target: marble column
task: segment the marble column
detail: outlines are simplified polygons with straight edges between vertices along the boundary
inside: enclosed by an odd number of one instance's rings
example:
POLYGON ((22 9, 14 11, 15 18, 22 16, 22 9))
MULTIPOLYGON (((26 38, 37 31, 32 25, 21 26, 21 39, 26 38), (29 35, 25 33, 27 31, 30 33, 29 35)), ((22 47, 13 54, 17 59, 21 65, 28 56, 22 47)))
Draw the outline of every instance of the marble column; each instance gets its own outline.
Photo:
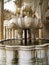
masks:
POLYGON ((3 7, 4 3, 2 2, 5 0, 0 0, 0 40, 4 39, 3 38, 3 7))

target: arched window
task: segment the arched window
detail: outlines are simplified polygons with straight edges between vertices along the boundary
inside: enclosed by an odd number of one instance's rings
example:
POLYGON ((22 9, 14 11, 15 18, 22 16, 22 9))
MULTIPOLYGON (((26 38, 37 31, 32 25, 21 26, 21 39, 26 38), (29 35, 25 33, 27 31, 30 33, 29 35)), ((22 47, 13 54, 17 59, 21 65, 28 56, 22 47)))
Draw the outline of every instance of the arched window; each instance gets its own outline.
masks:
POLYGON ((4 0, 4 3, 11 1, 12 0, 4 0))

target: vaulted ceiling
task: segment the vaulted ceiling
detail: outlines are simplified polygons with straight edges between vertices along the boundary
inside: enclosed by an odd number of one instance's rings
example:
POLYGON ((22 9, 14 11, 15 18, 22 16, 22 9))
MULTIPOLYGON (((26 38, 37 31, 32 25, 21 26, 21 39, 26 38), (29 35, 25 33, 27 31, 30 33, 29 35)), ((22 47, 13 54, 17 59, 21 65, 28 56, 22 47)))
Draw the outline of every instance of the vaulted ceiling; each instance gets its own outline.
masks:
MULTIPOLYGON (((19 1, 19 4, 17 5, 21 4, 19 5, 23 5, 23 2, 28 2, 26 3, 30 2, 32 5, 32 6, 36 13, 38 13, 38 16, 43 18, 44 21, 45 19, 45 13, 47 12, 49 4, 48 2, 49 0, 15 0, 18 4, 19 1), (17 2, 17 1, 18 1, 18 2, 17 2)), ((7 2, 8 1, 14 1, 12 0, 3 0, 7 2)), ((4 11, 4 13, 7 13, 7 11, 4 11)), ((7 16, 6 14, 5 18, 7 16)), ((5 3, 4 2, 4 4, 5 4, 5 3)), ((13 14, 12 13, 12 15, 13 15, 13 14)))

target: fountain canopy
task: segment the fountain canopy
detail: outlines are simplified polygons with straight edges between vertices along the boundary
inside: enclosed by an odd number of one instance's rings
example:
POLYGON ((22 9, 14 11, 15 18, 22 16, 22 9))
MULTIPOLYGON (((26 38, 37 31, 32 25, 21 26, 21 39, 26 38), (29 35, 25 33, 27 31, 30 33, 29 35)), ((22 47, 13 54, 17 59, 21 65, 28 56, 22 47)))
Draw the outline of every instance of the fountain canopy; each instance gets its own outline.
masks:
MULTIPOLYGON (((37 19, 36 14, 32 7, 33 6, 29 3, 25 3, 25 1, 23 5, 20 9, 17 5, 17 9, 15 4, 15 8, 16 10, 15 11, 16 17, 14 17, 7 21, 10 23, 7 25, 5 25, 9 27, 7 28, 12 28, 16 29, 20 28, 20 29, 33 28, 37 27, 38 25, 38 17, 37 19)), ((12 2, 13 4, 13 1, 16 1, 14 0, 12 0, 12 2)), ((8 3, 5 4, 6 6, 8 3)), ((6 7, 3 8, 6 9, 6 7)), ((9 3, 10 4, 11 2, 9 3)), ((8 10, 8 9, 7 8, 7 10, 8 10)), ((10 11, 11 11, 11 10, 10 9, 10 11)), ((8 5, 8 6, 9 6, 9 5, 8 5)))

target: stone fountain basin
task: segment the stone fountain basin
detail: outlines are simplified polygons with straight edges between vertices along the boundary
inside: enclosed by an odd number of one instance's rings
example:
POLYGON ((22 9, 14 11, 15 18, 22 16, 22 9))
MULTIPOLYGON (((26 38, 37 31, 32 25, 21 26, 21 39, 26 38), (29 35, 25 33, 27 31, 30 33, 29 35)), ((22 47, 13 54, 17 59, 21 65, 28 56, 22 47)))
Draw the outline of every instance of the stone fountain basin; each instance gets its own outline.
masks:
POLYGON ((32 65, 33 62, 33 65, 34 65, 34 60, 31 59, 35 57, 34 50, 34 46, 12 46, 8 45, 10 46, 6 45, 5 47, 6 51, 6 64, 8 65, 8 63, 12 65, 12 62, 15 61, 18 63, 14 63, 17 65, 32 65), (18 58, 18 62, 17 61, 16 59, 18 58))
MULTIPOLYGON (((0 59, 1 61, 0 62, 2 62, 3 63, 2 65, 4 64, 5 65, 5 64, 8 65, 9 64, 9 65, 12 65, 12 64, 18 65, 19 64, 19 65, 34 65, 35 62, 35 58, 37 58, 37 59, 43 59, 44 58, 44 59, 46 58, 45 55, 47 52, 46 51, 47 50, 47 45, 44 45, 44 44, 43 45, 31 45, 31 46, 22 46, 22 45, 5 45, 5 46, 4 45, 0 45, 0 59), (37 54, 37 57, 36 57, 36 54, 37 54), (6 62, 3 62, 5 60, 6 62), (15 62, 15 63, 12 62, 15 62), (4 64, 4 63, 6 63, 4 64)), ((45 61, 45 63, 48 62, 44 60, 45 61)), ((49 49, 48 49, 49 50, 49 49)), ((47 65, 47 64, 46 65, 47 65)))

